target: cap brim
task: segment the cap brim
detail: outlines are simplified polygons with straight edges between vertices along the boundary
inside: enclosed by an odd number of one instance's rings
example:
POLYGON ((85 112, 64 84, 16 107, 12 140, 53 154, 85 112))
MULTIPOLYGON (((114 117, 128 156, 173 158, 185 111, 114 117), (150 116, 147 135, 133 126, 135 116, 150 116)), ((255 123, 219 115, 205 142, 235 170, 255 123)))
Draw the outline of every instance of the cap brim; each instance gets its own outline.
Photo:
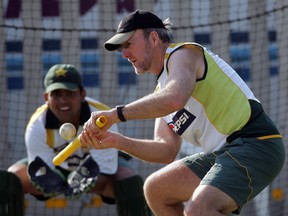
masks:
POLYGON ((47 93, 52 91, 60 89, 64 89, 72 91, 76 91, 79 86, 73 83, 52 83, 54 84, 50 84, 46 89, 46 91, 47 93))
POLYGON ((132 32, 119 33, 113 36, 112 38, 105 42, 104 47, 106 50, 110 51, 114 51, 118 49, 122 43, 123 43, 129 39, 135 32, 136 31, 130 31, 132 32))

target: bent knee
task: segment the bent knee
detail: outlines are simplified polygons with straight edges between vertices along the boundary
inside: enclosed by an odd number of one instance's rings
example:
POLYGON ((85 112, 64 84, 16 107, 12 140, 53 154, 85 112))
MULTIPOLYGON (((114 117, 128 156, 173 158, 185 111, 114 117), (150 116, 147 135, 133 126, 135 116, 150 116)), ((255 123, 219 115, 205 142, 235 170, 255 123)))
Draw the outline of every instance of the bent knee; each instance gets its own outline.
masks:
POLYGON ((143 185, 144 194, 146 195, 147 194, 151 194, 149 193, 153 192, 154 184, 152 179, 150 175, 145 181, 143 185))
POLYGON ((27 170, 27 166, 22 164, 15 164, 11 166, 7 169, 8 172, 12 173, 18 177, 19 178, 23 185, 24 186, 25 184, 30 182, 27 170))
POLYGON ((158 192, 159 188, 159 184, 158 179, 153 173, 152 175, 148 176, 144 183, 143 188, 145 197, 149 199, 150 199, 156 195, 154 194, 159 194, 158 192))
POLYGON ((190 203, 185 205, 184 211, 185 215, 191 215, 200 216, 205 215, 209 216, 219 215, 229 215, 233 212, 237 210, 237 208, 232 208, 234 209, 233 211, 231 207, 227 206, 217 207, 213 205, 202 205, 202 203, 196 203, 190 202, 190 203))
POLYGON ((185 213, 188 215, 213 215, 224 214, 226 215, 231 213, 239 208, 236 202, 229 196, 217 188, 212 186, 206 185, 200 185, 195 191, 192 197, 187 203, 185 207, 185 213))
POLYGON ((19 164, 15 164, 11 166, 7 169, 7 171, 12 173, 19 177, 24 176, 22 175, 27 175, 27 166, 25 165, 19 164))

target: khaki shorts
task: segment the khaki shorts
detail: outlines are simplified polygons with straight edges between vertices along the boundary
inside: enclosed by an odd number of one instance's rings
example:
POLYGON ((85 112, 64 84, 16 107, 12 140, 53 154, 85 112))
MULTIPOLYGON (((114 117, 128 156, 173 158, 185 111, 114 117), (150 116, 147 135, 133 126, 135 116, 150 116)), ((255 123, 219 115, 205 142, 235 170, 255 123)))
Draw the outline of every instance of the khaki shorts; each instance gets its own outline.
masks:
POLYGON ((219 150, 209 154, 199 153, 182 159, 187 166, 202 180, 200 184, 203 185, 211 185, 221 190, 231 197, 239 205, 239 210, 234 213, 239 213, 243 205, 252 199, 257 195, 274 180, 281 170, 285 159, 285 150, 282 139, 271 139, 261 140, 254 138, 239 138, 226 145, 219 150))

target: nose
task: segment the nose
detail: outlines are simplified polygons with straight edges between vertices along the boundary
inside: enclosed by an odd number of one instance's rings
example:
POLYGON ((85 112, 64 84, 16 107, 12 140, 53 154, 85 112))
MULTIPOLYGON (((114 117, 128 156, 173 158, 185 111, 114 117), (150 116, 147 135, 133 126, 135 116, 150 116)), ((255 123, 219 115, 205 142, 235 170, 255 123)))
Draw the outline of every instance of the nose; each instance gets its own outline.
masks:
POLYGON ((70 98, 68 94, 62 93, 64 94, 61 94, 59 98, 61 102, 65 102, 69 100, 69 98, 70 98))
POLYGON ((129 52, 126 50, 128 49, 122 48, 122 58, 126 59, 127 58, 129 57, 129 52))

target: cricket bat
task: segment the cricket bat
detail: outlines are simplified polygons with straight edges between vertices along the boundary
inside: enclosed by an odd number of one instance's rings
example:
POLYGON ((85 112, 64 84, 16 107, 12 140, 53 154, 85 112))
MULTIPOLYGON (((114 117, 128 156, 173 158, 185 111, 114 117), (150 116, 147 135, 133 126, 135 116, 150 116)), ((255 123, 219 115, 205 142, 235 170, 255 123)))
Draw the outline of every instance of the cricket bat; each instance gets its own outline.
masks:
MULTIPOLYGON (((73 140, 75 141, 73 141, 66 147, 57 155, 54 157, 53 162, 54 165, 58 166, 62 163, 74 152, 81 146, 80 139, 81 134, 78 137, 73 140)), ((100 116, 96 121, 96 125, 100 128, 102 128, 107 122, 107 118, 104 116, 100 116)))

